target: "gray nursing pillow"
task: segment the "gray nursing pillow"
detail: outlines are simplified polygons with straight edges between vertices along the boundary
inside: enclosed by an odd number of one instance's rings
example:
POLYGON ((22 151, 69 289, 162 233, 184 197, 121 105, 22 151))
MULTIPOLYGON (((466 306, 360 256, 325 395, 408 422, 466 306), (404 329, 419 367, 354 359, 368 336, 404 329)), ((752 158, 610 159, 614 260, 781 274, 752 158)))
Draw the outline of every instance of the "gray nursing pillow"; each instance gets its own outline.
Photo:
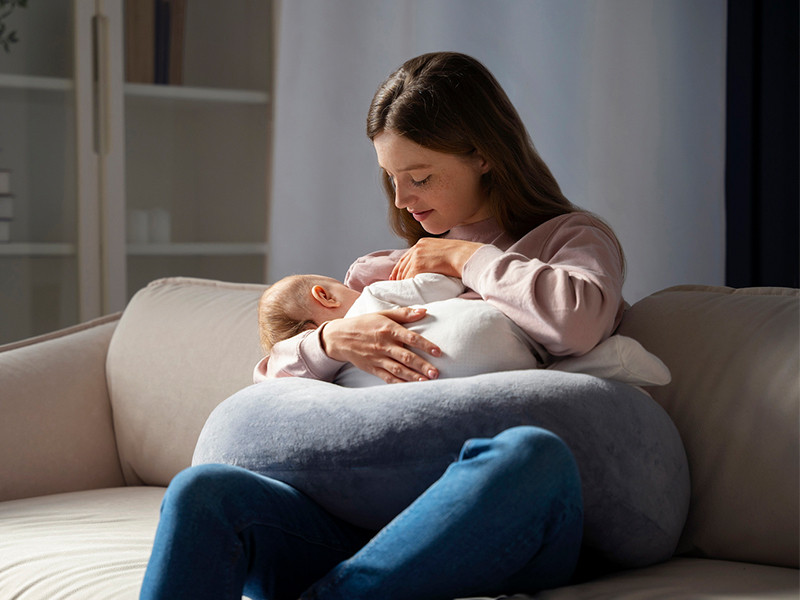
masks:
POLYGON ((471 437, 489 437, 516 425, 534 425, 554 432, 571 448, 581 471, 585 511, 584 543, 607 559, 630 568, 669 559, 676 547, 687 514, 690 490, 687 461, 678 432, 663 409, 643 392, 628 385, 587 375, 541 370, 524 370, 434 381, 352 389, 324 382, 295 378, 270 380, 242 390, 219 405, 210 416, 198 440, 192 464, 225 463, 243 467, 288 483, 308 495, 330 512, 356 525, 379 530, 434 482, 457 457, 464 442, 471 437))

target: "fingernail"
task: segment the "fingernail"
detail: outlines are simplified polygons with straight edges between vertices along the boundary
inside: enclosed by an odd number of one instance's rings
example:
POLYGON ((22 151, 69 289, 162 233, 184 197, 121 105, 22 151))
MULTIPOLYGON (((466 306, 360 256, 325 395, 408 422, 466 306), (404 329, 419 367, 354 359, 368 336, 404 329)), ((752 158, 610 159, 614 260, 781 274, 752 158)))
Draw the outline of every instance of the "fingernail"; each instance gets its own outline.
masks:
POLYGON ((433 348, 431 351, 431 355, 438 357, 441 356, 441 350, 438 348, 433 348))
POLYGON ((430 370, 429 370, 427 374, 430 379, 435 379, 438 377, 438 373, 436 370, 432 369, 430 370))

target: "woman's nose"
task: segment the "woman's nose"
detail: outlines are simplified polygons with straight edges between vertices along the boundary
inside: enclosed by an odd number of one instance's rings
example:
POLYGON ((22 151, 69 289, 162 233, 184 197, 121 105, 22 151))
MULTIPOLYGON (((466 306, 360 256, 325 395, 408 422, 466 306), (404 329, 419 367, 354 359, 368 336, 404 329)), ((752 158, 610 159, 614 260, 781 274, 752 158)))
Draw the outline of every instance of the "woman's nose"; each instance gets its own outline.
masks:
POLYGON ((395 206, 399 209, 407 207, 410 203, 411 195, 403 187, 399 185, 395 187, 395 197, 394 202, 395 206))

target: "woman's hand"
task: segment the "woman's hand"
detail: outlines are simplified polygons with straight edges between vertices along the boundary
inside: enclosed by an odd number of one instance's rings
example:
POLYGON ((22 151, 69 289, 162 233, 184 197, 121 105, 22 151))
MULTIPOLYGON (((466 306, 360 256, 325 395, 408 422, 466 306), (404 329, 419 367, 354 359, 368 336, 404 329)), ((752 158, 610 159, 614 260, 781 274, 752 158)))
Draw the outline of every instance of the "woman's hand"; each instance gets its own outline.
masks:
POLYGON ((483 244, 474 242, 436 238, 422 238, 405 253, 396 264, 390 276, 390 280, 397 280, 411 278, 420 273, 437 273, 454 277, 461 278, 464 265, 467 261, 483 244))
POLYGON ((401 325, 421 320, 425 315, 425 309, 397 308, 344 319, 336 319, 326 323, 320 333, 324 352, 333 359, 351 363, 360 369, 376 376, 388 383, 436 379, 440 373, 434 366, 410 349, 414 348, 434 356, 441 356, 441 350, 423 337, 401 325))

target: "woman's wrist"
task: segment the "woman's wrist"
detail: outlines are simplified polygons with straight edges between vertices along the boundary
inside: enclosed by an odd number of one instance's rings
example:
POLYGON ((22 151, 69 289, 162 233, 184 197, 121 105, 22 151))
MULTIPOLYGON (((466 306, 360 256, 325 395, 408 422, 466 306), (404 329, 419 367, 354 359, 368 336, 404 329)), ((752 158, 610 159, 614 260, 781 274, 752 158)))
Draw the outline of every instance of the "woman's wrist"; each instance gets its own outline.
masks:
POLYGON ((329 359, 340 363, 347 362, 346 359, 340 358, 334 355, 336 352, 336 342, 335 338, 336 332, 336 323, 342 319, 334 319, 322 323, 317 329, 317 336, 322 353, 329 359))
POLYGON ((322 336, 322 331, 327 328, 330 321, 327 321, 311 332, 300 343, 300 353, 307 364, 309 370, 314 372, 319 379, 329 379, 334 373, 340 369, 343 362, 334 358, 327 353, 335 343, 331 342, 329 334, 325 340, 322 336))
POLYGON ((328 354, 327 349, 326 342, 324 334, 325 333, 325 329, 329 322, 327 321, 321 324, 318 329, 318 337, 320 342, 320 346, 322 350, 326 355, 328 354))
POLYGON ((504 252, 495 246, 488 244, 484 244, 477 248, 463 264, 461 272, 461 279, 465 286, 480 293, 479 290, 480 285, 479 280, 482 273, 487 273, 491 271, 492 262, 503 256, 504 252))
POLYGON ((455 266, 459 277, 463 278, 464 269, 471 259, 482 247, 486 246, 486 244, 475 242, 468 242, 464 241, 460 247, 460 251, 458 257, 458 262, 455 266))

